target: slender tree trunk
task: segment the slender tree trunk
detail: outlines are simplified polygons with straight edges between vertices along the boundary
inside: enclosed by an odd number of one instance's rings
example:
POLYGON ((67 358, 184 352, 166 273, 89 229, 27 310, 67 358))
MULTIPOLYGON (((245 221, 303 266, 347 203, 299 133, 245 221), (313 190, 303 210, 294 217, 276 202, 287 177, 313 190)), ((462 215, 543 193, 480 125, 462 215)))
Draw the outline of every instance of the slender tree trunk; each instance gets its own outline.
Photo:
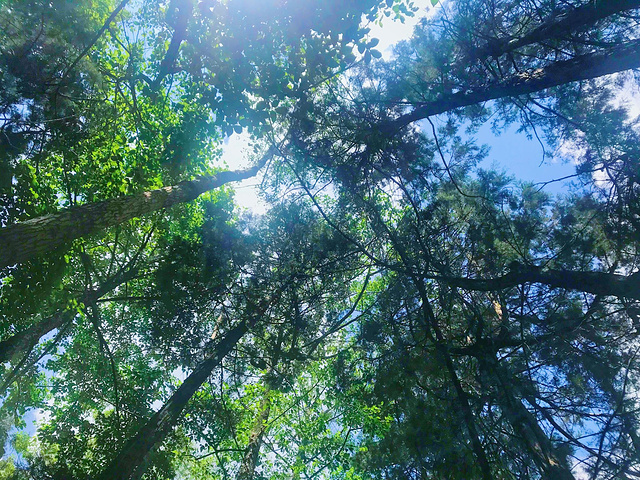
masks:
MULTIPOLYGON (((17 357, 27 355, 38 343, 41 337, 54 330, 60 328, 64 325, 72 321, 77 312, 74 310, 64 309, 57 312, 50 317, 0 342, 0 363, 9 361, 17 357)), ((95 303, 99 298, 112 291, 119 286, 135 278, 138 272, 136 268, 132 268, 127 270, 120 272, 105 282, 96 290, 88 289, 78 300, 81 304, 88 305, 95 303)))
POLYGON ((180 0, 175 2, 174 12, 170 12, 174 15, 173 21, 174 31, 169 46, 160 66, 158 74, 151 85, 152 90, 158 90, 163 79, 171 73, 178 56, 181 43, 186 37, 188 24, 191 17, 195 1, 193 0, 180 0))
POLYGON ((640 8, 640 0, 592 0, 587 3, 578 7, 564 9, 551 17, 529 32, 519 37, 494 38, 488 40, 486 46, 482 47, 474 52, 475 59, 485 58, 489 56, 498 57, 524 46, 551 39, 562 38, 577 31, 588 29, 599 21, 616 14, 640 8))
POLYGON ((552 63, 545 67, 531 71, 523 72, 501 81, 490 83, 485 86, 463 90, 453 93, 443 95, 433 101, 422 103, 412 111, 382 126, 383 131, 391 134, 416 121, 440 114, 462 107, 500 98, 520 96, 544 90, 553 87, 573 82, 591 79, 610 74, 632 69, 640 68, 640 40, 634 40, 590 54, 581 55, 569 60, 552 63))
POLYGON ((201 177, 172 186, 127 196, 84 205, 67 209, 60 212, 35 218, 0 229, 0 268, 23 262, 53 250, 77 239, 141 216, 177 204, 193 200, 203 193, 233 181, 238 181, 255 176, 267 159, 266 155, 258 166, 244 170, 221 172, 215 175, 201 177))
POLYGON ((534 415, 526 409, 521 400, 513 396, 508 392, 503 392, 500 396, 500 405, 504 414, 519 438, 525 442, 544 480, 575 480, 565 458, 561 458, 548 437, 542 429, 534 415))
POLYGON ((244 322, 229 331, 225 337, 216 345, 212 354, 201 363, 186 379, 159 411, 154 414, 146 424, 124 446, 118 455, 103 471, 97 480, 139 480, 144 473, 144 465, 149 455, 157 445, 161 443, 176 423, 187 403, 211 374, 213 370, 234 347, 251 326, 244 322))
POLYGON ((267 428, 267 423, 269 418, 271 405, 271 391, 267 385, 263 398, 261 402, 259 411, 252 429, 248 444, 246 448, 244 457, 238 473, 237 480, 253 480, 259 456, 260 451, 267 428))
POLYGON ((25 330, 17 333, 11 337, 0 342, 0 363, 7 362, 16 359, 20 356, 24 357, 37 345, 41 337, 52 331, 61 327, 65 324, 71 322, 75 316, 77 312, 74 310, 65 309, 57 312, 50 317, 36 324, 31 326, 25 330))
MULTIPOLYGON (((463 414, 463 418, 470 436, 472 450, 479 466, 482 480, 489 480, 493 478, 490 465, 479 434, 473 411, 469 402, 469 396, 462 386, 452 359, 448 351, 443 334, 430 302, 423 278, 419 278, 417 275, 411 274, 411 279, 419 293, 422 304, 421 308, 423 325, 427 334, 444 362, 452 382, 463 414)), ((390 237, 406 268, 411 271, 414 266, 406 252, 403 245, 381 217, 378 211, 374 209, 378 220, 390 237)))
POLYGON ((62 78, 65 78, 69 72, 71 72, 90 50, 109 27, 110 24, 114 21, 117 16, 125 7, 129 0, 122 0, 120 3, 107 19, 99 31, 85 48, 69 67, 65 71, 62 78))
POLYGON ((556 288, 560 288, 601 295, 640 300, 640 271, 628 276, 602 272, 587 272, 549 269, 543 270, 534 266, 519 265, 503 276, 491 279, 484 279, 438 276, 428 277, 448 284, 469 290, 480 291, 492 291, 504 289, 527 283, 537 283, 556 288))
MULTIPOLYGON (((414 277, 413 281, 419 292, 422 302, 421 310, 423 314, 423 319, 424 325, 429 333, 436 349, 442 358, 445 364, 456 393, 458 401, 463 413, 463 418, 470 436, 471 446, 479 466, 481 475, 483 480, 490 480, 493 478, 490 465, 480 438, 473 411, 469 402, 468 395, 462 386, 452 359, 447 349, 444 336, 441 330, 429 301, 428 295, 421 280, 414 277)), ((405 255, 401 255, 405 259, 405 255)))
POLYGON ((521 400, 522 396, 518 390, 517 384, 511 380, 504 378, 502 367, 491 353, 479 357, 480 367, 490 379, 492 377, 497 379, 498 403, 505 417, 513 429, 517 437, 525 443, 544 480, 575 480, 567 461, 558 452, 547 435, 540 426, 536 417, 524 405, 521 400))

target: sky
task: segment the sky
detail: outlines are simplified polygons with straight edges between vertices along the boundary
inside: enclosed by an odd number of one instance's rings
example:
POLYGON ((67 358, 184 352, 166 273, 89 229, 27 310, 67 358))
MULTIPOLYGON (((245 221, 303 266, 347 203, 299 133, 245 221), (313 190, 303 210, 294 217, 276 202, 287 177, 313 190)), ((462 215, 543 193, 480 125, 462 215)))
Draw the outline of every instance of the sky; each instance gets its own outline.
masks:
MULTIPOLYGON (((525 133, 518 132, 516 127, 507 128, 502 134, 496 136, 492 131, 489 121, 473 136, 479 145, 488 145, 491 153, 481 167, 503 170, 517 179, 537 183, 569 176, 575 173, 575 152, 568 146, 559 151, 553 151, 547 147, 546 155, 543 155, 543 148, 536 138, 528 138, 525 133)), ((376 48, 383 54, 383 59, 388 60, 393 57, 393 46, 400 41, 410 37, 414 27, 421 18, 433 15, 446 0, 441 2, 434 8, 426 1, 414 17, 407 18, 404 23, 384 17, 381 26, 373 23, 367 25, 371 28, 370 37, 381 40, 376 48)), ((249 167, 249 147, 250 137, 247 133, 235 134, 224 139, 222 158, 217 163, 225 163, 231 170, 249 167)), ((240 208, 259 214, 265 213, 269 206, 258 197, 257 189, 262 179, 262 173, 233 186, 236 192, 236 201, 240 208)), ((621 89, 617 103, 630 105, 630 115, 635 118, 640 114, 640 91, 636 88, 628 87, 621 89)), ((568 191, 569 180, 553 182, 541 187, 550 194, 558 195, 568 191)))
MULTIPOLYGON (((376 48, 382 53, 382 58, 386 60, 391 59, 393 46, 400 41, 410 37, 414 27, 422 17, 434 15, 438 7, 432 7, 428 1, 425 5, 421 6, 414 17, 407 17, 404 23, 394 21, 388 17, 383 17, 382 26, 374 23, 369 24, 371 38, 378 38, 380 41, 376 48)), ((249 147, 250 137, 246 132, 242 134, 234 134, 224 140, 222 157, 215 163, 226 164, 232 170, 245 168, 250 166, 249 157, 249 147)), ((262 171, 259 175, 234 185, 236 202, 241 209, 245 209, 257 214, 264 214, 269 206, 258 196, 257 187, 262 180, 262 171)), ((359 56, 356 48, 353 53, 359 56)))
MULTIPOLYGON (((486 144, 491 146, 489 157, 483 166, 501 168, 518 179, 534 182, 543 182, 573 174, 576 166, 571 160, 571 151, 553 152, 549 155, 544 156, 542 147, 536 139, 529 138, 523 133, 518 133, 515 127, 509 128, 499 136, 494 135, 488 122, 474 136, 479 144, 486 144)), ((426 0, 415 16, 406 19, 405 24, 384 17, 382 25, 371 24, 370 37, 380 39, 377 49, 381 51, 385 60, 391 59, 393 46, 399 41, 409 38, 416 23, 424 16, 432 15, 439 7, 433 8, 426 0)), ((215 164, 220 165, 226 164, 232 170, 249 167, 251 155, 250 136, 246 133, 225 137, 222 156, 215 164)), ((265 213, 269 206, 259 198, 257 191, 262 178, 262 174, 234 185, 236 201, 240 208, 259 214, 265 213)), ((617 102, 629 104, 631 117, 640 116, 640 90, 627 87, 622 90, 617 102)), ((560 181, 544 186, 545 190, 553 194, 561 194, 567 190, 567 181, 560 181)), ((35 432, 34 420, 39 414, 33 409, 25 418, 27 425, 25 431, 31 435, 35 432)))

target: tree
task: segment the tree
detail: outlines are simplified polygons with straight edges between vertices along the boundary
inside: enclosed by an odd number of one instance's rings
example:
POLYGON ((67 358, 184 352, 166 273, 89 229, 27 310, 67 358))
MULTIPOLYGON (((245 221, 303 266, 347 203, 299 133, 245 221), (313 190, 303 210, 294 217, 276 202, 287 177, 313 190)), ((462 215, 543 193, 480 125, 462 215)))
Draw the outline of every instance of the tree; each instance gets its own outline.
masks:
MULTIPOLYGON (((3 228, 0 240, 3 252, 0 262, 3 266, 10 266, 49 252, 74 240, 155 211, 170 207, 177 203, 192 201, 201 194, 232 181, 238 181, 255 175, 259 169, 254 167, 243 171, 228 171, 184 182, 180 184, 160 189, 75 207, 59 213, 33 219, 3 228)), ((267 163, 265 159, 261 164, 267 163)))
POLYGON ((637 122, 614 103, 619 85, 636 82, 638 2, 473 0, 445 2, 396 49, 397 57, 384 62, 364 24, 390 15, 401 21, 417 7, 404 1, 309 4, 146 0, 135 4, 105 2, 67 7, 78 20, 71 28, 52 3, 14 2, 2 7, 1 27, 17 35, 0 43, 3 146, 6 169, 0 237, 4 242, 0 357, 7 361, 0 419, 20 419, 30 407, 48 412, 29 448, 19 442, 26 464, 2 464, 7 476, 53 478, 501 478, 508 479, 633 478, 639 471, 637 332, 639 323, 637 122), (474 132, 489 119, 497 132, 512 124, 541 142, 546 153, 563 146, 577 162, 574 184, 558 197, 485 166, 491 151, 474 140, 474 132), (264 167, 263 192, 274 206, 261 218, 235 212, 227 182, 253 174, 264 167), (211 163, 224 136, 248 132, 263 160, 244 172, 224 171, 211 163), (30 17, 30 8, 43 18, 40 35, 16 28, 30 17), (44 65, 37 74, 17 64, 19 51, 30 65, 44 65))

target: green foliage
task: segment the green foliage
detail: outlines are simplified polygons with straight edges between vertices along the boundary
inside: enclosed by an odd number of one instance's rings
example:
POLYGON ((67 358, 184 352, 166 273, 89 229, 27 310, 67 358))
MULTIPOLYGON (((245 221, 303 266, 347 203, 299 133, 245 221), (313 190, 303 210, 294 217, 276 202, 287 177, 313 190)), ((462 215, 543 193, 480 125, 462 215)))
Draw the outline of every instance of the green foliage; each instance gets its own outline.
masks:
POLYGON ((239 214, 229 185, 75 240, 48 256, 3 269, 0 283, 0 346, 9 352, 1 370, 0 440, 11 442, 0 463, 0 480, 97 478, 120 453, 138 449, 129 443, 163 405, 180 412, 175 423, 169 413, 150 433, 158 437, 142 463, 117 466, 133 479, 371 479, 386 478, 508 479, 569 478, 582 467, 593 479, 637 476, 640 442, 638 435, 639 223, 638 126, 619 105, 612 79, 568 82, 553 88, 517 96, 510 89, 541 69, 631 41, 638 26, 637 9, 601 14, 615 2, 531 0, 430 1, 436 16, 420 21, 411 39, 395 46, 395 57, 386 62, 363 21, 381 23, 385 16, 403 22, 424 7, 405 0, 342 2, 142 0, 130 3, 104 28, 116 1, 6 1, 0 5, 0 220, 3 228, 84 204, 107 212, 114 199, 171 185, 188 190, 197 176, 224 175, 217 163, 227 137, 248 133, 257 154, 268 152, 261 192, 271 205, 265 215, 239 214), (569 152, 578 165, 573 181, 560 196, 487 166, 492 151, 473 137, 481 124, 490 121, 497 133, 509 125, 539 139, 546 151, 569 152), (193 376, 242 324, 249 329, 202 379, 193 376), (497 100, 456 109, 458 99, 493 88, 497 100), (430 105, 447 106, 421 123, 398 122, 430 105), (27 411, 38 417, 35 436, 24 434, 27 411), (180 385, 195 385, 195 393, 178 401, 172 396, 180 385))

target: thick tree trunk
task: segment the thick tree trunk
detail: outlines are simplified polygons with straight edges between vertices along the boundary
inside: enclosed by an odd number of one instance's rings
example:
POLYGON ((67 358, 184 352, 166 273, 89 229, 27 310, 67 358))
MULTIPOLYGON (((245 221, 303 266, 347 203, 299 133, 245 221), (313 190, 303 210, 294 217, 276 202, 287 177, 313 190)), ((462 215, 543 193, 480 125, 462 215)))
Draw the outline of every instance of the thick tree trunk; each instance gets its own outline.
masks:
POLYGON ((504 289, 527 283, 537 283, 559 288, 601 295, 640 300, 640 271, 629 276, 600 272, 586 272, 562 270, 543 270, 536 267, 518 264, 506 275, 491 279, 482 279, 438 276, 428 277, 448 284, 469 290, 480 291, 491 291, 504 289))
POLYGON ((0 268, 20 263, 53 250, 76 239, 95 233, 104 229, 161 209, 177 204, 193 200, 203 193, 233 181, 238 181, 255 176, 266 160, 266 156, 260 165, 245 170, 221 172, 212 176, 206 176, 159 189, 75 207, 56 213, 35 218, 0 229, 0 268))
POLYGON ((562 38, 575 32, 590 28, 599 21, 613 15, 640 8, 640 0, 592 0, 587 3, 576 8, 567 8, 557 13, 529 32, 519 37, 496 38, 488 40, 486 46, 474 51, 475 59, 485 58, 489 56, 498 57, 507 53, 512 52, 521 47, 551 39, 562 38))
POLYGON ((149 455, 157 445, 161 443, 176 423, 182 411, 191 398, 211 374, 213 370, 236 345, 243 335, 248 331, 249 325, 244 322, 229 331, 225 337, 216 345, 212 354, 197 367, 186 379, 159 411, 154 414, 146 424, 138 433, 127 442, 118 455, 103 471, 97 480, 137 480, 144 474, 144 465, 149 455))
MULTIPOLYGON (((9 361, 20 356, 27 354, 37 345, 41 337, 54 330, 60 328, 64 325, 72 321, 77 312, 74 310, 64 309, 57 312, 50 317, 0 342, 0 363, 9 361)), ((119 286, 135 278, 137 274, 137 269, 132 268, 117 274, 105 282, 95 290, 88 290, 78 299, 79 303, 86 305, 92 304, 106 294, 112 291, 119 286)))
POLYGON ((523 72, 503 81, 495 82, 477 88, 462 90, 455 93, 446 94, 435 100, 421 104, 412 111, 384 125, 382 130, 392 134, 413 122, 450 111, 459 108, 501 98, 520 96, 544 90, 552 87, 574 82, 591 79, 610 74, 632 69, 640 68, 640 39, 605 49, 596 53, 581 55, 569 60, 557 62, 536 70, 523 72))
POLYGON ((271 403, 271 392, 268 385, 260 405, 260 409, 257 416, 246 448, 244 457, 237 476, 237 480, 253 480, 255 471, 258 461, 260 451, 267 428, 267 424, 270 413, 271 403))

